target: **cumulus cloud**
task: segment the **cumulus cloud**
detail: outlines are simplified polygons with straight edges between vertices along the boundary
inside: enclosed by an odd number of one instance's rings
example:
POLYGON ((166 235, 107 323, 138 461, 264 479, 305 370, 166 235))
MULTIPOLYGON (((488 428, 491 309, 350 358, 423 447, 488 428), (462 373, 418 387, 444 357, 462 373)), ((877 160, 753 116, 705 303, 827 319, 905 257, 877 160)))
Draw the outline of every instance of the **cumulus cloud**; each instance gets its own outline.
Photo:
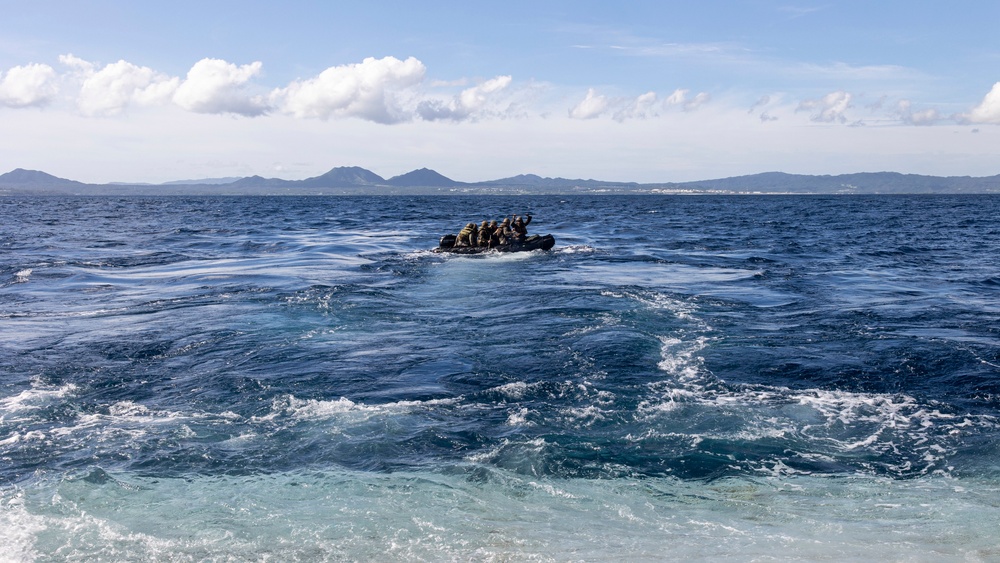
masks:
POLYGON ((598 117, 608 109, 610 103, 607 97, 598 94, 592 87, 588 92, 585 98, 569 111, 569 117, 576 119, 592 119, 598 117))
POLYGON ((189 71, 186 78, 176 89, 172 97, 174 103, 187 110, 199 113, 231 113, 247 116, 261 115, 269 111, 266 103, 260 96, 251 96, 247 91, 247 83, 261 72, 262 63, 258 61, 245 65, 238 66, 223 60, 206 58, 197 62, 189 71))
POLYGON ((975 123, 996 124, 1000 125, 1000 82, 996 82, 989 93, 984 97, 983 101, 968 114, 961 116, 967 122, 975 123))
POLYGON ((569 111, 569 117, 576 119, 591 119, 610 113, 613 119, 620 122, 630 119, 645 119, 659 117, 658 109, 668 109, 673 106, 679 106, 685 111, 693 111, 710 100, 711 96, 707 93, 700 93, 692 98, 688 96, 689 91, 684 89, 678 89, 660 102, 659 96, 651 90, 634 98, 615 97, 611 98, 597 93, 595 89, 591 88, 584 99, 569 111))
POLYGON ((85 76, 77 102, 80 109, 85 115, 112 115, 120 113, 131 104, 149 105, 165 103, 178 88, 179 80, 154 71, 147 67, 141 67, 123 60, 107 65, 99 71, 93 71, 93 65, 70 55, 60 59, 66 64, 75 68, 85 76))
POLYGON ((507 88, 512 81, 512 76, 499 76, 463 91, 448 102, 429 100, 419 103, 416 111, 424 120, 452 120, 459 121, 473 117, 487 105, 493 95, 507 88))
POLYGON ((688 96, 690 91, 686 89, 676 89, 673 93, 664 100, 664 107, 679 106, 685 111, 694 111, 712 99, 709 93, 702 92, 691 98, 688 96))
POLYGON ((687 97, 689 91, 685 89, 676 89, 673 93, 664 100, 664 106, 675 106, 680 105, 684 103, 687 97))
POLYGON ((93 73, 94 67, 93 63, 77 57, 72 54, 59 55, 59 61, 63 64, 76 70, 76 71, 85 75, 89 75, 93 73))
POLYGON ((299 118, 310 118, 353 117, 386 124, 408 120, 411 115, 403 108, 399 98, 404 91, 420 83, 424 78, 426 67, 413 56, 403 61, 390 56, 381 59, 367 58, 360 63, 328 68, 314 78, 293 82, 288 87, 274 90, 270 96, 271 103, 280 110, 299 118))
POLYGON ((44 64, 30 64, 23 66, 14 66, 5 73, 0 73, 0 104, 10 107, 19 108, 45 105, 50 102, 56 91, 55 80, 56 74, 53 68, 44 64))
POLYGON ((897 113, 900 119, 905 123, 913 125, 931 125, 941 119, 939 112, 935 109, 929 109, 921 111, 913 111, 911 102, 908 100, 901 100, 897 106, 897 113))
POLYGON ((683 106, 685 111, 693 111, 699 108, 711 100, 711 95, 705 92, 702 92, 697 94, 694 98, 686 101, 683 106))
POLYGON ((657 96, 655 92, 650 91, 637 97, 637 98, 628 102, 625 106, 615 113, 614 119, 620 122, 629 119, 645 119, 649 117, 655 116, 654 106, 657 100, 657 96))
POLYGON ((845 113, 851 106, 852 94, 842 91, 837 91, 826 95, 822 98, 813 100, 805 100, 800 103, 796 111, 808 111, 813 112, 810 118, 812 121, 829 123, 833 122, 846 123, 847 119, 845 113))

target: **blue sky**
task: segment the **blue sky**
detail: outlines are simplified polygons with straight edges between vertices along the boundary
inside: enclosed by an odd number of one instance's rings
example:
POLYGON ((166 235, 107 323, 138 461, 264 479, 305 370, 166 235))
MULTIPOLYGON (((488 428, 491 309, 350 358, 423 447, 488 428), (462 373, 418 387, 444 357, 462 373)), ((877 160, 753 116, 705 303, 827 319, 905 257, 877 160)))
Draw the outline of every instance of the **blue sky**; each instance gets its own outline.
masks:
POLYGON ((0 173, 20 166, 90 182, 124 181, 155 182, 191 178, 258 175, 295 179, 318 175, 335 166, 362 166, 387 177, 425 166, 462 181, 486 180, 522 173, 645 182, 705 179, 776 170, 813 175, 888 170, 927 175, 1000 175, 1000 2, 808 2, 804 1, 664 2, 351 2, 12 2, 0 2, 0 173))

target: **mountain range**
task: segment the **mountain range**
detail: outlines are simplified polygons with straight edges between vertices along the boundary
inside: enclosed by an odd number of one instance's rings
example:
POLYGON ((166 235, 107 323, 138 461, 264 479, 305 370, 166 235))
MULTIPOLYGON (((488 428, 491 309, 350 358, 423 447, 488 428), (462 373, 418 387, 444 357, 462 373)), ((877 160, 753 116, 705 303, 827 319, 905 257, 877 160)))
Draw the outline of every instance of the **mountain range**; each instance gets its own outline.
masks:
POLYGON ((943 177, 886 172, 833 175, 803 175, 772 172, 718 179, 676 183, 642 183, 541 177, 533 174, 524 174, 500 179, 470 183, 455 181, 433 170, 423 168, 386 179, 362 167, 336 167, 322 175, 301 180, 288 180, 258 176, 177 181, 154 185, 121 183, 89 184, 57 177, 40 171, 19 169, 0 175, 0 194, 165 195, 359 194, 531 194, 614 193, 779 194, 979 193, 1000 193, 1000 175, 987 177, 943 177))

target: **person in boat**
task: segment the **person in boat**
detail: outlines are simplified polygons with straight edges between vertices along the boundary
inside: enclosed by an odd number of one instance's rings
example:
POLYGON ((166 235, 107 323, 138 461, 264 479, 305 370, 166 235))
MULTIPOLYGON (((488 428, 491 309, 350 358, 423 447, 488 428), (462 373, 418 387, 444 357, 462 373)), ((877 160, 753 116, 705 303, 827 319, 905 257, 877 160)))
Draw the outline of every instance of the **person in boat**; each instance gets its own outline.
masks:
POLYGON ((481 224, 479 228, 478 238, 477 245, 481 247, 488 247, 491 239, 492 232, 488 221, 484 220, 481 224))
POLYGON ((520 216, 515 216, 514 220, 511 226, 511 230, 513 231, 514 239, 520 242, 526 238, 527 234, 527 225, 532 221, 532 216, 526 214, 527 220, 523 220, 520 216))
POLYGON ((493 242, 492 246, 501 246, 509 244, 513 238, 513 233, 510 226, 510 218, 504 218, 500 225, 495 229, 492 241, 493 242))
POLYGON ((470 222, 460 231, 456 238, 454 246, 457 247, 475 246, 478 242, 478 231, 475 223, 470 222))
POLYGON ((499 229, 498 223, 496 220, 492 220, 488 227, 489 234, 489 238, 486 245, 490 248, 492 248, 497 245, 497 233, 499 229))

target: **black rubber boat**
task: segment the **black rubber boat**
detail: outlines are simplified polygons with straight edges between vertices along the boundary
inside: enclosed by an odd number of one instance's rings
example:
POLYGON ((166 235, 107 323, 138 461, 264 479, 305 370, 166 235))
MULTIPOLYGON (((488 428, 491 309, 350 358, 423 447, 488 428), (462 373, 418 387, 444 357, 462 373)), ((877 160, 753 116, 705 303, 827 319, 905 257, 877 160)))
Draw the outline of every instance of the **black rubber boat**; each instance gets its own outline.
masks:
POLYGON ((433 249, 434 252, 440 252, 460 254, 476 254, 490 252, 518 252, 538 250, 549 250, 555 246, 555 239, 551 234, 543 235, 532 235, 527 237, 521 242, 514 242, 504 245, 497 246, 492 248, 486 247, 471 247, 465 246, 457 247, 453 246, 456 238, 455 234, 449 234, 442 237, 437 248, 433 249))

